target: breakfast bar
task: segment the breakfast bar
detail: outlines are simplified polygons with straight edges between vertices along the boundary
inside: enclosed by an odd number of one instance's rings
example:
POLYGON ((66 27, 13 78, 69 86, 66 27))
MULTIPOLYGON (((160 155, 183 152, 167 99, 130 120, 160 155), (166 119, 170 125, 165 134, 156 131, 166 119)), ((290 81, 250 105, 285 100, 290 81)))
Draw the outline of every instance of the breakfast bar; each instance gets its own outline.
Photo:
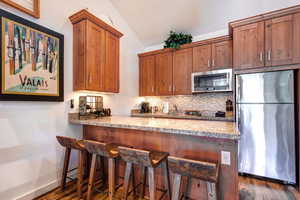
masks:
MULTIPOLYGON (((83 125, 83 139, 99 141, 107 143, 115 143, 136 148, 166 152, 173 156, 189 159, 218 163, 220 167, 218 186, 219 199, 226 199, 231 200, 238 199, 238 180, 237 157, 237 146, 239 138, 239 133, 236 129, 235 123, 230 122, 195 120, 165 119, 132 117, 125 117, 117 116, 86 120, 79 120, 77 114, 69 114, 69 123, 83 125)), ((206 184, 198 180, 193 180, 187 189, 189 198, 198 199, 207 199, 206 192, 206 184)), ((157 181, 157 187, 164 188, 163 181, 157 181)), ((174 176, 171 173, 171 181, 174 176)))

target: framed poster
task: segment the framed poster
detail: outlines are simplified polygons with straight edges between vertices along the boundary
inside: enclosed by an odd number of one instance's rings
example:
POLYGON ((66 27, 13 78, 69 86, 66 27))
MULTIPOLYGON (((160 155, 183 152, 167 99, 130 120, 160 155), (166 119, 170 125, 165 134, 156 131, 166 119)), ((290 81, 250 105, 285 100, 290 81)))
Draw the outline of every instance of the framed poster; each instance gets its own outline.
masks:
POLYGON ((0 9, 1 35, 1 54, 0 87, 0 100, 29 101, 64 101, 63 80, 63 69, 64 59, 63 55, 64 49, 64 36, 58 33, 9 13, 0 9))
POLYGON ((36 18, 40 18, 40 0, 0 0, 0 2, 2 2, 23 12, 36 18))

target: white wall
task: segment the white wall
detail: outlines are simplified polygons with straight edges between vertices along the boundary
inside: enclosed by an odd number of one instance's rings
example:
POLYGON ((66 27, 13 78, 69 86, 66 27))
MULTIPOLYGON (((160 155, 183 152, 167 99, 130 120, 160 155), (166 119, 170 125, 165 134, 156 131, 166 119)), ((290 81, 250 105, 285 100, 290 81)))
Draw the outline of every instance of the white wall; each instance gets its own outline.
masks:
MULTIPOLYGON (((121 83, 120 94, 116 95, 104 95, 105 106, 112 108, 113 114, 128 114, 135 102, 138 91, 138 63, 136 52, 142 49, 142 45, 123 19, 111 4, 109 0, 57 0, 45 1, 41 0, 41 18, 37 20, 30 17, 0 3, 0 8, 4 9, 61 33, 65 35, 65 102, 58 103, 48 102, 0 102, 0 133, 1 137, 0 144, 0 200, 23 199, 30 199, 44 191, 43 188, 50 189, 56 186, 59 179, 63 156, 62 149, 57 143, 55 135, 65 135, 75 137, 80 137, 82 129, 80 126, 70 125, 67 119, 67 115, 69 111, 69 101, 72 97, 77 99, 80 94, 74 94, 72 91, 72 26, 68 18, 72 14, 84 8, 88 8, 93 13, 106 21, 109 15, 115 24, 113 25, 125 35, 121 40, 121 83), (25 196, 22 198, 17 197, 25 196)), ((76 155, 72 155, 73 164, 76 159, 76 155)))

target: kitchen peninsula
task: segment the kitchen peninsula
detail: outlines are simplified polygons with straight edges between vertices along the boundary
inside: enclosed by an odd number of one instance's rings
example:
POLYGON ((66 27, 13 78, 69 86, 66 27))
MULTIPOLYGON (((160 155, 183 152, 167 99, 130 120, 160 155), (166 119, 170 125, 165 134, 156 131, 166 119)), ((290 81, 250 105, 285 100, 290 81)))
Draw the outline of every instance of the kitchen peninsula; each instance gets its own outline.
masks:
MULTIPOLYGON (((175 156, 190 159, 214 162, 220 164, 219 187, 218 185, 219 194, 225 199, 238 199, 238 180, 237 157, 237 142, 239 138, 239 134, 233 122, 190 120, 168 119, 114 116, 88 120, 78 120, 78 114, 69 114, 69 122, 73 124, 78 124, 83 125, 83 139, 101 141, 108 143, 115 143, 136 148, 168 152, 171 156, 175 156)), ((192 191, 190 197, 196 199, 207 199, 205 183, 193 179, 193 181, 188 191, 192 191)), ((158 187, 162 188, 163 181, 158 181, 158 187)))

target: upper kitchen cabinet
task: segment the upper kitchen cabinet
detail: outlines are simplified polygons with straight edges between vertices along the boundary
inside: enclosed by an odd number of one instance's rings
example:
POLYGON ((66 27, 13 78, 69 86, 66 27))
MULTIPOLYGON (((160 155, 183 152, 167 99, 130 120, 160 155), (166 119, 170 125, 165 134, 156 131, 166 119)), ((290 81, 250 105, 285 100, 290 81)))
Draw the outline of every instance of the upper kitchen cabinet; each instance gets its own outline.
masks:
POLYGON ((119 92, 119 40, 122 35, 123 34, 118 31, 93 15, 86 10, 83 10, 69 17, 73 25, 73 88, 75 91, 82 90, 117 93, 119 92))
POLYGON ((293 48, 294 34, 293 30, 294 24, 293 20, 294 16, 292 14, 287 16, 281 17, 273 19, 267 20, 265 23, 265 34, 266 62, 266 66, 284 65, 289 64, 293 64, 293 53, 294 49, 293 48))
POLYGON ((191 94, 191 76, 193 64, 193 49, 191 48, 187 48, 189 49, 185 49, 179 50, 174 52, 173 59, 173 89, 174 95, 186 95, 191 94))
POLYGON ((235 69, 245 69, 264 66, 264 57, 263 59, 264 53, 264 22, 258 22, 260 23, 255 23, 235 28, 233 31, 233 64, 235 69))
POLYGON ((198 46, 193 48, 193 72, 205 72, 210 70, 211 64, 211 46, 209 43, 208 45, 204 45, 198 46))
POLYGON ((139 95, 142 96, 154 96, 156 95, 155 80, 155 56, 153 55, 149 55, 151 56, 140 57, 139 62, 139 95))
POLYGON ((299 7, 293 7, 256 16, 230 23, 230 30, 233 34, 233 47, 234 51, 233 55, 234 59, 234 69, 244 69, 274 66, 280 66, 300 63, 300 43, 299 39, 300 31, 300 8, 299 7))
POLYGON ((158 54, 155 56, 156 62, 155 64, 156 66, 155 72, 156 76, 156 93, 158 96, 162 96, 173 95, 173 52, 167 52, 165 53, 158 54))
POLYGON ((232 66, 232 40, 226 40, 228 41, 224 41, 215 43, 212 44, 212 68, 213 70, 218 69, 227 68, 231 68, 232 66))
POLYGON ((212 70, 222 69, 227 68, 231 68, 232 66, 232 41, 230 37, 228 36, 222 36, 224 37, 220 37, 207 40, 198 42, 194 44, 198 45, 200 46, 195 46, 193 49, 193 72, 204 72, 212 70))

